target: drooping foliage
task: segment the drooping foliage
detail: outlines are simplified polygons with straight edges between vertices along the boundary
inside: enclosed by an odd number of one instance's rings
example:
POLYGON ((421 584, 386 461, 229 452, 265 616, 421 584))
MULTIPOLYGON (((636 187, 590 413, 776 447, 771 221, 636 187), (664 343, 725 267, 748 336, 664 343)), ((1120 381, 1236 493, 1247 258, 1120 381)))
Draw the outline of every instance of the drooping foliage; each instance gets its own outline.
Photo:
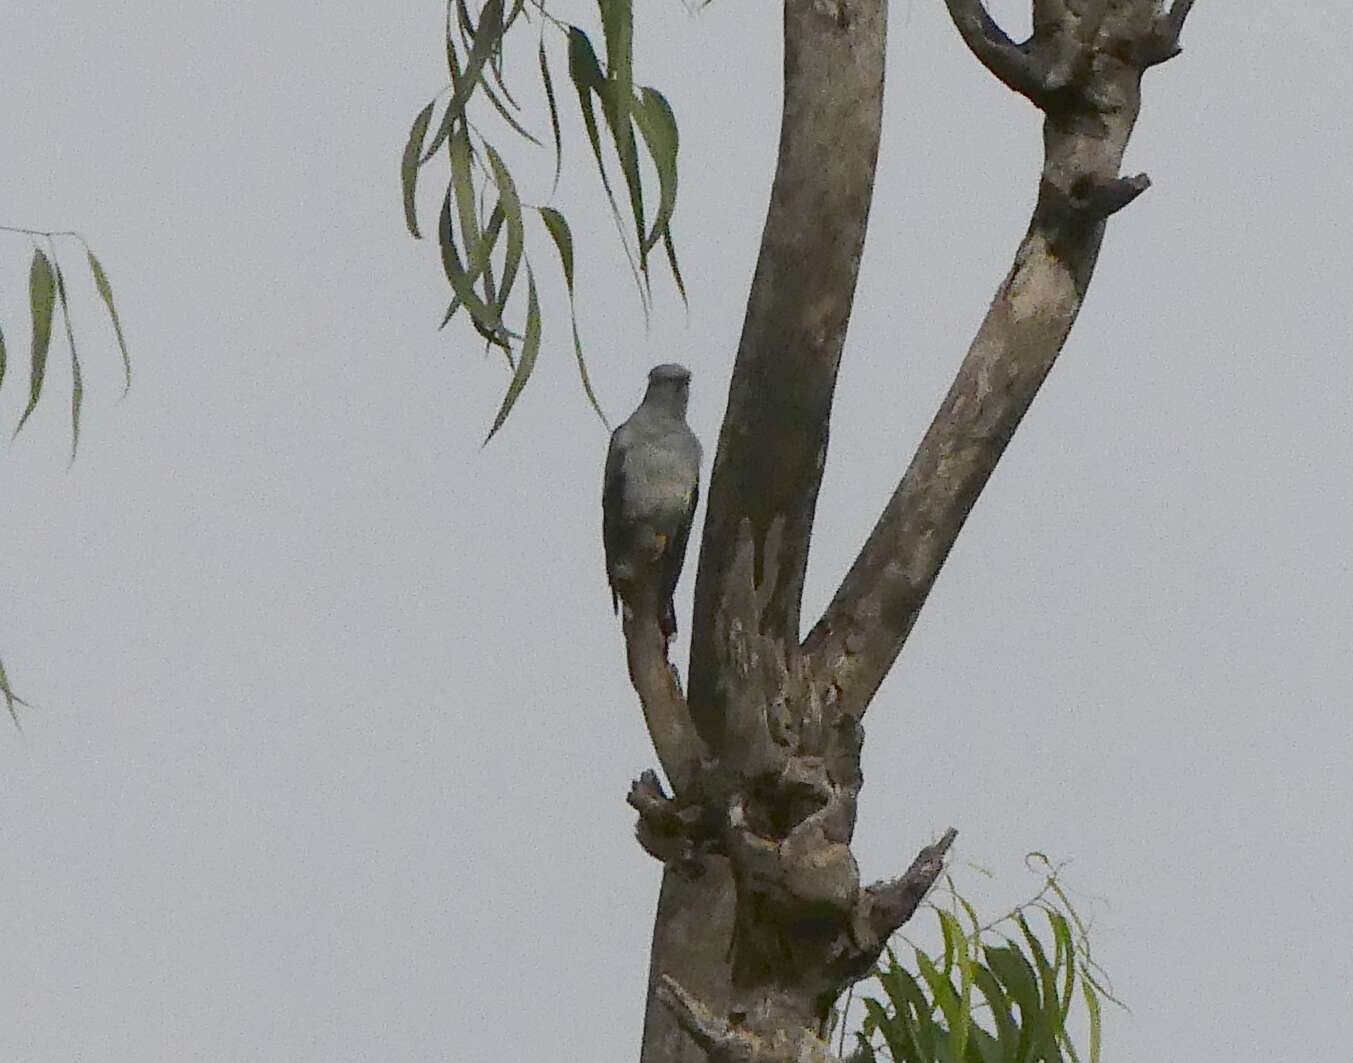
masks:
POLYGON ((422 167, 444 152, 450 171, 435 232, 452 297, 441 326, 462 312, 487 346, 501 351, 512 377, 487 438, 500 429, 530 377, 545 333, 531 260, 541 230, 552 242, 569 299, 574 355, 586 397, 605 421, 588 377, 574 299, 576 245, 565 210, 553 203, 564 161, 560 100, 555 71, 564 64, 593 159, 646 312, 651 298, 649 259, 661 243, 678 291, 686 297, 670 228, 677 202, 678 129, 672 109, 659 89, 634 83, 632 0, 598 0, 604 59, 586 29, 554 17, 544 0, 485 0, 475 9, 469 0, 447 0, 445 46, 449 84, 417 113, 402 155, 401 178, 405 219, 411 236, 422 238, 417 206, 417 185, 422 167), (528 32, 536 33, 536 73, 550 124, 549 144, 554 154, 554 179, 545 202, 523 199, 498 144, 484 131, 492 121, 512 139, 548 151, 545 141, 528 130, 526 115, 505 78, 504 45, 528 32), (640 142, 657 180, 657 206, 650 213, 644 202, 652 200, 652 181, 641 162, 640 142), (624 186, 623 207, 608 171, 607 155, 612 153, 624 186), (508 324, 520 310, 521 275, 526 277, 524 325, 508 324))
MULTIPOLYGON (((125 382, 124 392, 131 384, 131 363, 108 276, 100 261, 81 236, 73 232, 50 232, 0 225, 0 232, 26 237, 32 245, 27 298, 30 322, 30 348, 28 397, 13 434, 17 436, 36 409, 44 394, 55 314, 59 310, 71 360, 72 378, 71 400, 72 462, 78 449, 84 388, 66 281, 58 250, 57 239, 78 241, 84 253, 97 292, 107 311, 122 358, 125 382)), ((2 661, 0 661, 0 696, 15 725, 19 726, 18 708, 28 703, 14 693, 2 661)), ((4 323, 0 321, 0 390, 11 375, 4 323)))
MULTIPOLYGON (((65 277, 58 251, 57 237, 79 241, 98 294, 108 313, 122 359, 125 379, 124 394, 131 382, 131 363, 108 276, 97 256, 79 234, 71 232, 48 232, 0 225, 0 231, 26 236, 31 242, 33 250, 28 279, 28 298, 30 322, 30 365, 28 398, 13 434, 17 436, 36 409, 44 393, 54 320, 58 307, 70 355, 72 371, 71 416, 73 461, 78 448, 83 397, 83 381, 65 277)), ((0 389, 8 375, 8 354, 3 326, 0 321, 0 389)), ((0 672, 0 691, 8 690, 0 672)))
POLYGON ((903 1063, 1077 1063, 1084 1055, 1090 1063, 1100 1063, 1102 1001, 1118 1002, 1106 986, 1107 978, 1092 957, 1087 929, 1059 879, 1060 867, 1053 867, 1042 853, 1033 853, 1029 863, 1045 880, 1035 896, 998 919, 984 924, 948 875, 930 906, 937 919, 943 947, 934 953, 904 939, 910 958, 891 948, 874 976, 882 998, 864 997, 864 1022, 855 1034, 857 1062, 888 1058, 903 1063), (1072 1028, 1073 1018, 1083 1008, 1085 1037, 1079 1049, 1072 1028))

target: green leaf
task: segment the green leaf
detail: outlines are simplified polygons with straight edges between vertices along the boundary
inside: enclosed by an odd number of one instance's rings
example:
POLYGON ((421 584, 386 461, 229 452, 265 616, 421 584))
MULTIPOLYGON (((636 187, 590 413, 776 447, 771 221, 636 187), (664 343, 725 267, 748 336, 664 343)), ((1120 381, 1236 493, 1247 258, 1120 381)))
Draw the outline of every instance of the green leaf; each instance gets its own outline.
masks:
POLYGON ((604 86, 600 91, 605 113, 627 188, 636 231, 636 240, 640 250, 640 268, 646 274, 646 261, 644 208, 636 142, 631 118, 634 105, 633 65, 633 21, 632 0, 598 0, 606 43, 607 67, 604 86))
MULTIPOLYGON (((506 34, 523 10, 525 5, 525 0, 515 0, 514 4, 505 20, 503 33, 499 37, 498 41, 490 56, 489 67, 494 79, 503 95, 511 106, 515 109, 520 110, 520 106, 510 92, 502 76, 503 62, 503 44, 506 34)), ((487 91, 488 86, 486 81, 485 86, 487 91)))
POLYGON ((880 1003, 866 997, 863 1002, 868 1016, 883 1036, 889 1052, 897 1063, 929 1063, 933 1057, 921 1053, 910 1033, 905 1009, 900 1009, 890 1017, 880 1003))
POLYGON ((677 193, 677 159, 679 144, 678 130, 674 114, 665 97, 654 88, 644 87, 635 103, 634 116, 653 162, 659 179, 660 193, 659 207, 651 231, 643 241, 643 251, 646 255, 657 243, 667 229, 674 213, 677 193))
POLYGON ((82 374, 69 312, 69 307, 63 273, 58 262, 55 266, 57 292, 65 330, 70 348, 72 367, 72 444, 71 459, 73 463, 78 448, 83 389, 82 374))
MULTIPOLYGON (((477 28, 473 31, 473 44, 467 57, 463 73, 457 78, 453 70, 453 81, 457 81, 445 114, 431 142, 423 153, 421 161, 425 162, 435 154, 450 135, 457 120, 463 118, 465 109, 476 87, 480 84, 485 63, 503 35, 503 0, 487 0, 477 28)), ((449 60, 454 58, 454 48, 448 39, 449 60)))
POLYGON ((522 260, 524 248, 524 226, 520 202, 513 178, 495 148, 486 142, 485 147, 499 195, 499 206, 505 215, 507 227, 507 247, 504 261, 503 274, 497 296, 496 307, 499 320, 504 316, 509 296, 522 260))
POLYGON ((1072 1001, 1076 971, 1076 954, 1069 924, 1063 915, 1053 909, 1044 909, 1054 935, 1056 950, 1054 961, 1054 968, 1063 970, 1063 982, 1060 998, 1060 1009, 1059 1024, 1064 1030, 1072 1001))
POLYGON ((948 976, 939 969, 923 951, 916 949, 915 953, 918 967, 943 1015, 948 1027, 948 1054, 955 1060, 962 1060, 966 1047, 971 1014, 970 1008, 954 988, 948 976))
POLYGON ((1089 1030, 1090 1040, 1089 1057, 1090 1063, 1100 1063, 1102 1027, 1101 1007, 1096 992, 1087 980, 1082 980, 1081 986, 1089 1015, 1089 1030))
POLYGON ((570 227, 563 213, 553 208, 542 207, 537 209, 557 249, 564 274, 568 293, 575 358, 584 392, 591 406, 609 431, 610 424, 601 408, 590 379, 578 331, 574 284, 574 251, 570 227))
POLYGON ((451 220, 451 205, 452 193, 450 189, 444 198, 438 226, 441 253, 445 273, 457 299, 470 313, 475 322, 495 337, 494 341, 504 348, 508 346, 508 337, 513 335, 497 317, 495 308, 485 303, 473 289, 471 279, 459 256, 451 220))
POLYGON ((973 963, 973 981, 987 1001, 997 1033, 1001 1063, 1019 1063, 1019 1030, 1012 1015, 1009 998, 991 971, 981 963, 973 963))
POLYGON ((485 440, 485 446, 502 426, 525 386, 535 366, 541 340, 541 321, 537 293, 532 272, 528 263, 527 267, 528 295, 527 324, 521 353, 514 375, 499 411, 485 440))
POLYGON ((417 223, 416 202, 416 184, 423 144, 436 102, 432 100, 417 115, 411 128, 401 161, 401 181, 406 224, 412 236, 417 239, 421 238, 417 223))
POLYGON ((36 249, 30 268, 30 307, 32 324, 30 398, 14 434, 18 434, 36 407, 40 397, 45 377, 55 299, 55 276, 50 261, 42 251, 36 249))
POLYGON ((131 366, 128 351, 120 321, 114 302, 112 291, 107 275, 101 264, 92 251, 87 251, 87 257, 97 290, 107 309, 112 322, 124 365, 124 395, 129 388, 131 381, 131 366))
MULTIPOLYGON (((495 245, 505 218, 500 203, 494 209, 477 245, 469 254, 466 267, 466 279, 472 286, 488 268, 492 250, 495 245)), ((452 300, 438 328, 443 329, 458 309, 463 305, 458 297, 452 300)))
POLYGON ((571 297, 574 290, 574 256, 571 230, 562 212, 554 208, 540 207, 538 211, 559 253, 568 291, 571 297))
POLYGON ((527 140, 539 147, 543 147, 540 141, 521 124, 507 109, 494 92, 488 81, 486 80, 481 84, 485 94, 492 106, 514 131, 527 140))
POLYGON ((687 295, 678 263, 674 245, 669 228, 664 230, 663 237, 665 249, 669 265, 673 275, 675 283, 684 305, 689 306, 687 295))
POLYGON ((0 660, 0 697, 3 697, 15 727, 22 730, 18 716, 16 706, 30 707, 25 701, 14 693, 12 689, 4 667, 3 660, 0 660))
POLYGON ((1040 1047, 1044 1039, 1042 1035, 1043 1011, 1036 976, 1020 950, 1011 945, 984 947, 984 955, 991 970, 1004 986, 1020 1012, 1020 1038, 1015 1059, 1023 1063, 1030 1058, 1030 1052, 1040 1047))
POLYGON ((555 148, 555 169, 551 192, 551 198, 556 192, 562 169, 562 140, 558 109, 544 43, 542 22, 542 33, 539 49, 539 62, 543 85, 549 109, 551 125, 555 148))
POLYGON ((928 1061, 936 1058, 937 1047, 944 1034, 932 1018, 933 1006, 926 998, 915 979, 893 956, 890 968, 879 975, 879 980, 894 1007, 896 1019, 901 1023, 901 1035, 910 1040, 915 1058, 928 1061))
POLYGON ((645 288, 625 234, 625 227, 607 175, 602 155, 599 129, 591 97, 595 93, 605 102, 607 90, 606 81, 590 39, 584 31, 575 26, 569 26, 569 73, 577 93, 586 131, 606 196, 646 313, 648 309, 645 288))
POLYGON ((1056 1040, 1061 1027, 1061 1010, 1059 1001, 1056 971, 1048 960, 1041 941, 1033 931, 1022 913, 1016 913, 1016 920, 1028 944, 1037 969, 1042 991, 1045 1024, 1048 1035, 1056 1040))

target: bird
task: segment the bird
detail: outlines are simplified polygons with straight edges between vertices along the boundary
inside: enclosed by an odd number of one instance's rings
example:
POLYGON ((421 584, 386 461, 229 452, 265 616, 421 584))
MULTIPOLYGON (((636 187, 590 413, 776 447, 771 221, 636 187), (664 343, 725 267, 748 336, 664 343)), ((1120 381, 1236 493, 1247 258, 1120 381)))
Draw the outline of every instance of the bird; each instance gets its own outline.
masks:
POLYGON ((686 421, 691 372, 679 363, 658 364, 649 372, 646 394, 634 413, 612 433, 606 459, 603 488, 603 534, 607 574, 615 612, 623 602, 629 614, 653 609, 664 637, 673 638, 677 628, 672 598, 681 572, 698 499, 702 447, 686 421))

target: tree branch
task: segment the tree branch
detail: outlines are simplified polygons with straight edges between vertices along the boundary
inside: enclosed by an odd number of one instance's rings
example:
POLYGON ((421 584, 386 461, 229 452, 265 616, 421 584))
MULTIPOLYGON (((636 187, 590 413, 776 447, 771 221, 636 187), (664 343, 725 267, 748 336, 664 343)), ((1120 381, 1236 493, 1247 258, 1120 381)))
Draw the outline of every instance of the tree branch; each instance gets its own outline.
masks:
POLYGON ((1151 32, 1140 41, 1136 50, 1137 61, 1144 68, 1168 61, 1181 53, 1180 39, 1185 22, 1192 9, 1194 0, 1174 0, 1173 5, 1158 17, 1151 32))
MULTIPOLYGON (((1134 48, 1160 31, 1154 0, 1121 0, 1114 11, 1116 39, 1096 21, 1091 60, 1073 65, 1076 74, 1044 121, 1045 156, 1037 203, 1028 232, 938 412, 894 494, 829 607, 804 644, 810 668, 843 711, 861 717, 908 636, 959 531, 1064 344, 1078 314, 1097 261, 1107 217, 1139 196, 1151 184, 1144 174, 1124 179, 1117 174, 1140 106, 1141 65, 1119 52, 1124 36, 1134 48)), ((1037 21, 1072 31, 1061 0, 1035 0, 1037 21)), ((1179 5, 1166 19, 1183 18, 1179 5)), ((1081 19, 1095 15, 1087 6, 1081 19)))
POLYGON ((646 724, 659 762, 677 795, 685 792, 698 771, 703 754, 703 747, 693 727, 677 673, 667 658, 667 640, 660 628, 656 610, 631 610, 627 605, 623 610, 623 628, 627 651, 627 662, 632 685, 640 699, 646 724))
POLYGON ((921 850, 906 872, 899 878, 870 885, 864 889, 865 898, 861 906, 870 930, 880 949, 892 934, 909 920, 943 871, 945 856, 958 834, 954 828, 949 828, 938 842, 921 850))
POLYGON ((990 72, 1014 91, 1031 99, 1036 99, 1043 91, 1042 75, 1035 62, 1024 47, 1011 40, 989 14, 982 0, 946 0, 948 11, 965 44, 990 72))
POLYGON ((695 595, 691 660, 691 711, 700 733, 712 747, 717 744, 724 712, 715 624, 744 518, 750 522, 759 575, 766 536, 776 517, 783 519, 781 562, 762 617, 762 631, 798 651, 801 596, 811 528, 826 452, 831 401, 855 290, 871 200, 881 127, 886 0, 786 0, 784 7, 784 107, 777 169, 712 475, 695 595))

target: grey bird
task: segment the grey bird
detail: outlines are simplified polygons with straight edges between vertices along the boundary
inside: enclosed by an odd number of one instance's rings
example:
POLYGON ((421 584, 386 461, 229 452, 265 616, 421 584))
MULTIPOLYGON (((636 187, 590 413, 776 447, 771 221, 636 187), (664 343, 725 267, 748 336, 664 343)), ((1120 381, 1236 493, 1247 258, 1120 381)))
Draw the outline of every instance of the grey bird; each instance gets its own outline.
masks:
POLYGON ((690 371, 678 364, 662 364, 650 370, 645 397, 634 413, 612 433, 605 469, 603 491, 603 532, 607 572, 615 609, 622 600, 629 611, 655 610, 663 634, 670 639, 677 631, 672 599, 682 568, 698 499, 701 446, 685 420, 689 394, 690 371))

